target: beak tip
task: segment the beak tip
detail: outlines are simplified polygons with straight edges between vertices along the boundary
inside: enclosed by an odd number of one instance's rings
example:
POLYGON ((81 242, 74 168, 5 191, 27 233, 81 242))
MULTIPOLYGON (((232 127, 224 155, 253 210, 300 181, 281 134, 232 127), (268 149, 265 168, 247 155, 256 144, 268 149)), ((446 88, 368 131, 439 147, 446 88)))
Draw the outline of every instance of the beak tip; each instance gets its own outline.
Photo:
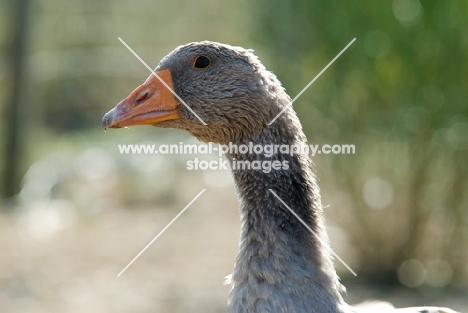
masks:
POLYGON ((113 123, 114 117, 112 113, 114 112, 110 111, 104 115, 102 121, 102 128, 105 130, 107 130, 107 128, 111 128, 113 123))

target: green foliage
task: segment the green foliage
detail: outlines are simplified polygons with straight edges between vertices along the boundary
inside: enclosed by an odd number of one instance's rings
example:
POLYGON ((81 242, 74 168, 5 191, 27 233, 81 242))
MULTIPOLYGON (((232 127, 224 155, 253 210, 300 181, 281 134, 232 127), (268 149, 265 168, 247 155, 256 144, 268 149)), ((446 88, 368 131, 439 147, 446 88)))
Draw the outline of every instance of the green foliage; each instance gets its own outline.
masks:
POLYGON ((256 2, 251 6, 258 19, 255 38, 265 46, 265 51, 270 51, 271 68, 279 77, 293 98, 354 36, 358 39, 294 104, 311 141, 318 143, 354 143, 358 154, 354 156, 328 156, 317 160, 320 178, 325 186, 338 186, 328 192, 333 206, 330 213, 351 237, 359 259, 360 269, 369 279, 395 280, 399 266, 407 259, 418 259, 426 263, 433 259, 444 259, 449 261, 458 280, 468 277, 468 254, 465 248, 468 244, 468 118, 468 61, 468 1, 355 1, 265 0, 256 2), (375 176, 391 184, 378 187, 376 197, 384 197, 389 187, 393 200, 385 207, 375 211, 365 198, 366 186, 375 176))

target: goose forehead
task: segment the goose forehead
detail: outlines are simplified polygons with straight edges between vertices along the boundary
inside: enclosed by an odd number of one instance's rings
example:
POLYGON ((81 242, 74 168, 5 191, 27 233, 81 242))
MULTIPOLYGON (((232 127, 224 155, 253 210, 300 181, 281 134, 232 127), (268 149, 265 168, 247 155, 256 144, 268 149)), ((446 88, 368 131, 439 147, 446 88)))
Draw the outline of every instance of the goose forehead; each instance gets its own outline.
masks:
POLYGON ((175 50, 182 49, 200 49, 210 51, 229 51, 233 53, 242 53, 248 51, 248 50, 238 46, 234 46, 226 44, 216 42, 208 41, 201 41, 199 42, 195 42, 189 43, 185 45, 180 46, 175 50))
POLYGON ((202 41, 204 42, 195 42, 180 46, 175 49, 167 57, 171 59, 177 59, 189 57, 193 57, 195 55, 201 55, 205 54, 213 57, 234 58, 248 59, 251 53, 251 50, 247 50, 243 48, 228 45, 214 42, 202 41))

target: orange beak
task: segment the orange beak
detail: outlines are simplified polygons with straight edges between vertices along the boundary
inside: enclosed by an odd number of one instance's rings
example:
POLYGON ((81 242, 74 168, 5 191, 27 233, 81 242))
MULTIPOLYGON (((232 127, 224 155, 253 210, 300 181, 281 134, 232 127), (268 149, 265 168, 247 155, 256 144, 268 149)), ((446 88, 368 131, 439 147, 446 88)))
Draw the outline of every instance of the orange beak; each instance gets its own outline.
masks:
POLYGON ((117 104, 114 108, 104 115, 102 122, 103 129, 112 128, 117 128, 136 125, 154 125, 167 120, 179 119, 180 117, 178 110, 179 103, 172 92, 161 82, 161 80, 174 91, 170 69, 166 69, 156 72, 160 79, 152 75, 141 85, 131 92, 130 95, 117 104))

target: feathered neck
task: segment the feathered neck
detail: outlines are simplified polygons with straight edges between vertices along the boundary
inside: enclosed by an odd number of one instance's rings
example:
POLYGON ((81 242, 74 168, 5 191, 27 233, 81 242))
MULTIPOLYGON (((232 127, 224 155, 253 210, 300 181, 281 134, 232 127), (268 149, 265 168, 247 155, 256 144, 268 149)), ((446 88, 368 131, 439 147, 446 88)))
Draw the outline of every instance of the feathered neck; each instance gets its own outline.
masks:
MULTIPOLYGON (((233 288, 230 295, 229 313, 280 312, 315 312, 326 313, 344 312, 342 299, 339 293, 340 285, 329 253, 315 236, 306 229, 300 222, 269 190, 270 188, 313 229, 324 241, 328 242, 324 224, 323 215, 319 192, 316 180, 310 167, 310 159, 307 155, 293 154, 295 155, 277 154, 269 158, 264 155, 252 154, 244 154, 232 151, 227 154, 232 166, 239 165, 239 161, 255 161, 266 162, 279 161, 282 165, 287 161, 288 169, 273 170, 269 173, 265 173, 261 170, 232 170, 240 203, 240 210, 242 225, 239 251, 236 261, 232 280, 233 288)), ((258 134, 240 140, 237 145, 253 143, 253 145, 282 144, 290 145, 304 143, 306 139, 301 129, 299 121, 290 109, 274 123, 258 134)))

